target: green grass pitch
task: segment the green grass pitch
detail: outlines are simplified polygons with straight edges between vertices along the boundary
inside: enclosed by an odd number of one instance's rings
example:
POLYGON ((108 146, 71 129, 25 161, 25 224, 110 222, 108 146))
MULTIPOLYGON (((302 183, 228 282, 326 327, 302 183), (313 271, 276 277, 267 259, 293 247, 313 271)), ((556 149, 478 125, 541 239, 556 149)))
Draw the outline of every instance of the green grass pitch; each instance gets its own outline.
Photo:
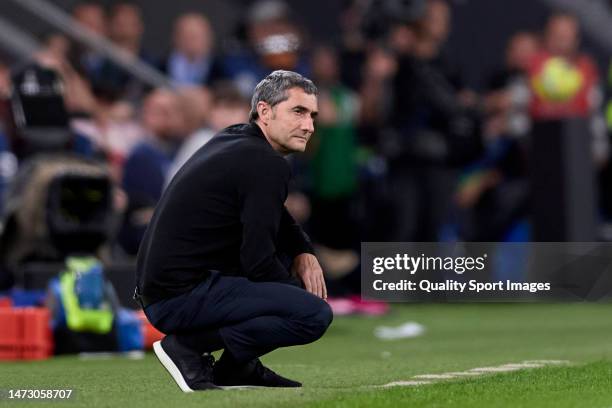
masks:
POLYGON ((182 393, 151 353, 142 360, 133 361, 120 358, 84 361, 74 357, 63 357, 41 362, 0 362, 0 389, 21 388, 73 388, 76 398, 72 401, 48 402, 0 401, 0 406, 117 407, 143 408, 164 407, 325 407, 612 407, 612 304, 461 304, 427 305, 395 305, 390 314, 381 318, 337 317, 325 337, 312 345, 278 350, 263 358, 263 362, 279 373, 304 382, 303 389, 264 389, 182 393), (520 362, 526 360, 569 360, 571 364, 441 381, 427 385, 380 389, 373 386, 410 378, 415 375, 440 373, 520 362), (407 321, 415 321, 427 326, 425 334, 416 338, 390 341, 377 340, 372 333, 377 325, 397 325, 407 321))

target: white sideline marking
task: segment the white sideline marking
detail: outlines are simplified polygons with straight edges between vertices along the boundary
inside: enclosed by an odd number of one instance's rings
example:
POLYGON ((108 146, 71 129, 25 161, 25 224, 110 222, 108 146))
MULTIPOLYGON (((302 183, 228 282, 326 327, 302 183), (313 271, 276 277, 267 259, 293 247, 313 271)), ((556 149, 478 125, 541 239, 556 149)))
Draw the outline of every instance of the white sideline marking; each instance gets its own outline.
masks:
POLYGON ((395 381, 380 386, 378 387, 383 387, 404 386, 417 386, 421 385, 430 384, 433 382, 429 381, 395 381))
POLYGON ((466 371, 462 372, 453 372, 445 373, 451 375, 452 375, 456 377, 467 376, 476 376, 483 375, 486 373, 480 372, 475 372, 466 371))
POLYGON ((397 386, 417 386, 430 384, 450 379, 455 379, 461 377, 477 376, 494 373, 503 372, 509 372, 527 369, 544 367, 550 365, 570 364, 570 361, 564 360, 527 360, 520 363, 509 363, 498 366, 486 367, 479 367, 461 372, 451 372, 435 374, 423 374, 410 377, 414 380, 400 380, 381 385, 372 386, 379 388, 385 388, 397 386), (421 381, 423 380, 432 380, 430 381, 421 381))
POLYGON ((472 370, 475 372, 493 373, 498 372, 508 372, 521 370, 521 368, 513 367, 482 367, 480 368, 476 368, 472 370))
POLYGON ((447 379, 456 378, 456 376, 450 373, 446 374, 426 374, 413 376, 413 378, 424 379, 447 379))
POLYGON ((501 365, 503 366, 491 367, 481 367, 472 369, 469 371, 478 372, 493 372, 491 373, 500 372, 506 372, 517 371, 526 368, 534 368, 543 367, 543 365, 534 365, 524 366, 517 364, 516 365, 512 364, 501 365))
POLYGON ((553 365, 568 364, 572 363, 568 360, 526 360, 522 363, 529 364, 538 364, 553 365))
POLYGON ((543 367, 547 364, 541 363, 528 363, 522 362, 524 363, 518 363, 508 364, 508 366, 514 366, 524 368, 536 368, 543 367))

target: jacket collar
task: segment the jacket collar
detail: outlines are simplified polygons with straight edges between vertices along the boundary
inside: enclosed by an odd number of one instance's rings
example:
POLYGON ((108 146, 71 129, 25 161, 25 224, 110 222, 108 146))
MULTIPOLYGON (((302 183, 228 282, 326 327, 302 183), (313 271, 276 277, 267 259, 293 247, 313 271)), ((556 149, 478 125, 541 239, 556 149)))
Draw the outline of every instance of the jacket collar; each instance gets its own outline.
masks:
POLYGON ((248 126, 249 133, 253 135, 261 138, 265 140, 268 142, 262 130, 259 125, 254 122, 250 122, 249 121, 248 126))
POLYGON ((277 154, 282 157, 284 157, 287 155, 282 154, 275 150, 269 141, 264 134, 262 130, 259 125, 254 122, 251 122, 247 124, 247 132, 252 136, 260 138, 264 140, 267 146, 277 154))

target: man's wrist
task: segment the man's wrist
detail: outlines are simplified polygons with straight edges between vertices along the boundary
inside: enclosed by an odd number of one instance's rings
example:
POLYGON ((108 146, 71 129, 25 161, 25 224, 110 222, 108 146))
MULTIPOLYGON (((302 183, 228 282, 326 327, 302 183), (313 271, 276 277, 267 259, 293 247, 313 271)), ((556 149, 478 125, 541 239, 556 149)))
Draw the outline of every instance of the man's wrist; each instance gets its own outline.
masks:
POLYGON ((309 256, 314 256, 316 261, 316 256, 309 252, 301 252, 294 257, 292 261, 291 270, 290 268, 291 275, 300 278, 300 274, 299 272, 304 270, 305 266, 307 265, 309 256))
POLYGON ((303 258, 306 256, 310 255, 315 257, 316 259, 316 255, 313 250, 312 252, 305 251, 303 252, 298 253, 294 258, 294 261, 299 258, 303 258))

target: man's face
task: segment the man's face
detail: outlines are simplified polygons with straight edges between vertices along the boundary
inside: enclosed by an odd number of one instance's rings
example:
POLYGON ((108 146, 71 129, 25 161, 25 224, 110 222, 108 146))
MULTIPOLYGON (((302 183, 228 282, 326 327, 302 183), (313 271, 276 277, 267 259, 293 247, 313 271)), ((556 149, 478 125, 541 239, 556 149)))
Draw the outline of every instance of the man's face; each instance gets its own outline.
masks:
POLYGON ((533 58, 539 51, 539 44, 537 39, 534 35, 527 33, 520 33, 511 38, 506 54, 506 62, 508 67, 526 71, 533 58))
POLYGON ((286 154, 294 152, 303 152, 314 130, 314 119, 318 113, 318 108, 317 97, 311 94, 307 94, 303 89, 297 87, 288 90, 288 99, 271 108, 264 101, 259 104, 265 104, 264 108, 259 112, 261 121, 265 128, 264 132, 268 140, 276 151, 282 154, 286 154))
POLYGON ((110 27, 111 37, 118 42, 129 41, 139 41, 143 32, 143 24, 140 10, 133 5, 118 5, 110 21, 110 27))
POLYGON ((250 106, 246 103, 228 103, 223 102, 215 104, 210 112, 210 126, 217 131, 234 124, 241 123, 248 121, 250 106))
POLYGON ((211 52, 213 41, 213 34, 208 21, 199 16, 192 15, 188 15, 179 20, 176 26, 174 38, 175 48, 186 55, 190 58, 200 58, 207 55, 211 52))
POLYGON ((183 137, 184 116, 177 96, 169 91, 159 90, 154 92, 146 98, 143 106, 142 117, 143 126, 152 134, 157 137, 165 140, 183 137))
POLYGON ((579 29, 577 21, 573 18, 568 16, 559 16, 552 19, 548 24, 545 36, 546 47, 550 53, 561 56, 570 57, 575 53, 579 46, 579 29))
POLYGON ((106 23, 106 16, 103 8, 97 4, 84 4, 77 7, 73 12, 73 17, 82 25, 99 35, 105 36, 107 30, 106 23))
POLYGON ((447 39, 450 29, 451 20, 450 9, 448 5, 445 1, 437 0, 430 0, 427 4, 426 14, 424 18, 424 27, 428 36, 438 42, 443 42, 447 39))

